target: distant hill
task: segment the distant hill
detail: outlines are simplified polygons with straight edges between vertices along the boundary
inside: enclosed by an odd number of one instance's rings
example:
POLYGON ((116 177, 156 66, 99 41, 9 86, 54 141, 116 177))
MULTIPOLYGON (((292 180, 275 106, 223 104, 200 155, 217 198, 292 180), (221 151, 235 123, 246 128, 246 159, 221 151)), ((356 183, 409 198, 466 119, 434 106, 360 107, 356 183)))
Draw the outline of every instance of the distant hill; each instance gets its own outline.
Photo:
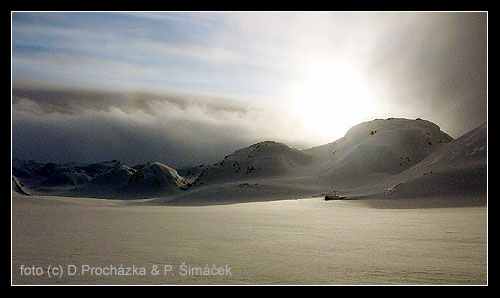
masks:
POLYGON ((89 164, 75 163, 56 164, 52 163, 40 163, 33 161, 13 160, 13 175, 23 177, 24 185, 33 192, 46 195, 60 195, 105 198, 139 198, 169 195, 186 189, 189 185, 185 179, 177 174, 176 170, 158 162, 151 162, 141 165, 130 167, 123 162, 115 160, 89 164))
POLYGON ((405 171, 418 163, 439 148, 454 139, 447 134, 441 131, 439 127, 431 122, 423 120, 414 120, 394 118, 384 120, 378 119, 356 125, 347 132, 344 137, 332 143, 317 147, 303 150, 303 152, 313 157, 321 163, 318 167, 318 175, 329 175, 342 179, 346 177, 358 177, 363 174, 378 173, 395 174, 405 171))
POLYGON ((132 169, 124 163, 120 163, 108 171, 97 176, 87 184, 71 189, 72 195, 116 198, 150 198, 156 196, 166 196, 187 189, 188 184, 183 177, 179 176, 176 170, 158 162, 150 162, 132 169))
POLYGON ((272 141, 264 141, 236 151, 215 164, 205 167, 194 182, 194 185, 200 185, 204 184, 237 181, 256 178, 269 177, 284 175, 294 176, 299 175, 298 171, 312 162, 312 158, 300 151, 284 144, 272 141))

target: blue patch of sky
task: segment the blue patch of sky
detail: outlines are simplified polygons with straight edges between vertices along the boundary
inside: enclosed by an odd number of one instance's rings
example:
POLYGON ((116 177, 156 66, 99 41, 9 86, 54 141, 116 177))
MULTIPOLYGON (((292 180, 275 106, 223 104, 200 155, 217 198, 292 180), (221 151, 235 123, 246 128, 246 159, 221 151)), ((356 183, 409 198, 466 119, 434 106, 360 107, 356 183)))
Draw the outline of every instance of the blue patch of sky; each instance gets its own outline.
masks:
MULTIPOLYGON (((49 80, 63 82, 107 80, 113 82, 154 84, 176 88, 198 91, 238 93, 270 93, 275 84, 266 77, 262 77, 259 73, 272 73, 271 69, 266 69, 267 65, 255 65, 245 59, 220 61, 203 58, 203 51, 212 47, 227 47, 227 44, 218 44, 219 36, 228 32, 226 17, 220 14, 184 13, 13 13, 13 32, 12 41, 14 78, 49 80), (24 62, 20 63, 16 61, 16 57, 30 57, 38 54, 47 55, 64 55, 78 59, 127 63, 139 67, 155 70, 162 75, 156 76, 148 75, 136 77, 132 74, 114 73, 112 69, 96 73, 82 65, 78 69, 78 73, 64 70, 64 65, 45 68, 35 65, 31 66, 24 62), (174 46, 178 50, 170 53, 149 47, 148 42, 152 42, 157 46, 174 46), (181 53, 183 48, 195 47, 201 57, 181 53)), ((235 45, 232 49, 243 56, 249 54, 235 45)), ((48 60, 49 65, 55 60, 48 60)))

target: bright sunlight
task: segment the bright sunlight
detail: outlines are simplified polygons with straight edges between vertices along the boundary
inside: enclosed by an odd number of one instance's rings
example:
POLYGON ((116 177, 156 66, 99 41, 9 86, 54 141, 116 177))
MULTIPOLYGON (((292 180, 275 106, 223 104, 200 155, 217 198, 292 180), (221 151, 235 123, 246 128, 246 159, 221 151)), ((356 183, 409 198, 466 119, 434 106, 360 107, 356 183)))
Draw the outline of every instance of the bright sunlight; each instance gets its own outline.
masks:
POLYGON ((328 63, 313 67, 310 73, 302 84, 299 84, 298 89, 296 93, 295 104, 296 113, 306 126, 317 134, 331 141, 330 137, 339 137, 354 125, 366 120, 372 108, 372 106, 366 86, 360 76, 348 67, 337 63, 328 63))

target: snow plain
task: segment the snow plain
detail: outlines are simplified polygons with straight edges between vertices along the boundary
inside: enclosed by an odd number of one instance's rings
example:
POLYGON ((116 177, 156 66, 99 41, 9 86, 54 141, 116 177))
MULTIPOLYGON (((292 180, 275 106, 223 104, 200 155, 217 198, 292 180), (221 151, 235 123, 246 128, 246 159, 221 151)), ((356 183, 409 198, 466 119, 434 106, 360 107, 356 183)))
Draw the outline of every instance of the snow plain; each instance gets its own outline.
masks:
POLYGON ((74 163, 59 165, 13 160, 12 229, 12 275, 14 284, 413 284, 487 284, 487 123, 454 140, 428 120, 391 119, 363 122, 349 130, 343 138, 329 144, 304 150, 298 150, 277 142, 267 141, 249 146, 226 156, 213 165, 189 169, 187 177, 182 177, 176 170, 157 162, 132 167, 118 161, 86 165, 74 163), (173 275, 120 276, 64 275, 60 278, 20 275, 20 266, 63 266, 84 264, 94 266, 143 266, 150 270, 153 265, 173 265, 173 275), (232 276, 183 276, 178 273, 180 264, 203 267, 215 265, 232 267, 232 276), (345 196, 345 200, 323 201, 324 195, 333 193, 345 196), (31 197, 18 193, 21 185, 24 193, 35 193, 31 197))

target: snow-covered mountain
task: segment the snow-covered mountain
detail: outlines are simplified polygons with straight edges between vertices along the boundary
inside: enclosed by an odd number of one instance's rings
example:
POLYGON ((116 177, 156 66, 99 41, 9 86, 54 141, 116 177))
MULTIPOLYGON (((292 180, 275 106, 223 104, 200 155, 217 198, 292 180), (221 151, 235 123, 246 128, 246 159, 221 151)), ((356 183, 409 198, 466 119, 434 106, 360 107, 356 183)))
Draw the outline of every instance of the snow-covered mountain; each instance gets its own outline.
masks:
MULTIPOLYGON (((178 174, 176 170, 159 162, 149 162, 143 166, 139 168, 129 180, 129 187, 132 192, 137 189, 161 189, 160 193, 172 191, 179 189, 184 190, 188 188, 188 184, 185 179, 178 174)), ((155 191, 151 192, 155 194, 155 191)))
MULTIPOLYGON (((92 180, 85 184, 71 189, 69 194, 76 196, 92 197, 115 198, 120 198, 124 188, 128 185, 130 180, 136 172, 136 170, 128 166, 123 162, 116 162, 106 171, 95 176, 92 180)), ((92 167, 95 168, 101 169, 105 167, 97 166, 92 167)))
POLYGON ((187 189, 188 185, 184 178, 178 175, 176 170, 158 162, 149 162, 144 165, 137 166, 136 168, 129 167, 125 163, 121 162, 106 172, 97 176, 91 181, 84 185, 74 188, 70 191, 73 195, 118 198, 148 198, 156 196, 167 196, 178 192, 187 189))
POLYGON ((431 122, 419 119, 415 120, 392 118, 384 120, 378 119, 356 125, 347 132, 344 137, 332 143, 309 149, 303 150, 303 152, 314 157, 320 163, 317 167, 319 176, 327 175, 342 179, 346 177, 353 177, 358 179, 360 175, 375 173, 397 174, 411 168, 439 148, 453 139, 441 130, 438 126, 431 122))
POLYGON ((268 200, 274 198, 293 198, 327 193, 338 189, 345 195, 396 197, 486 194, 487 152, 486 123, 455 140, 445 133, 434 123, 419 119, 414 120, 394 118, 378 119, 353 126, 341 139, 328 144, 303 150, 298 150, 281 143, 270 141, 261 142, 236 151, 212 165, 182 168, 183 177, 174 169, 158 162, 130 166, 118 160, 90 164, 72 163, 60 164, 13 160, 13 188, 16 192, 24 186, 27 193, 89 197, 127 199, 160 198, 183 200, 203 200, 209 197, 215 201, 221 198, 232 201, 244 198, 255 200, 268 200))
POLYGON ((30 160, 27 161, 14 159, 12 163, 13 167, 12 171, 14 175, 22 179, 27 184, 34 187, 72 187, 81 185, 87 183, 95 177, 109 170, 119 163, 119 161, 110 161, 99 163, 90 164, 74 163, 54 164, 56 163, 41 163, 30 160))
POLYGON ((150 162, 132 167, 121 161, 116 160, 90 164, 72 163, 59 164, 51 163, 40 163, 33 161, 13 160, 13 177, 22 177, 25 187, 38 194, 75 196, 105 198, 140 198, 156 196, 166 196, 186 189, 189 185, 185 179, 177 174, 176 170, 158 162, 150 162))
POLYGON ((219 162, 205 168, 194 182, 194 185, 198 185, 236 181, 267 177, 284 176, 282 175, 293 176, 298 175, 301 168, 308 166, 313 160, 311 157, 296 149, 290 147, 284 144, 272 141, 264 141, 236 151, 230 155, 226 156, 219 162))
POLYGON ((277 142, 263 142, 241 149, 226 157, 218 163, 205 168, 194 183, 194 187, 177 199, 201 200, 207 197, 215 198, 220 197, 231 202, 236 196, 267 197, 277 196, 286 197, 287 193, 292 197, 299 195, 316 195, 338 190, 342 193, 356 196, 383 191, 388 187, 394 185, 399 174, 404 173, 453 140, 449 135, 445 133, 434 123, 420 119, 415 120, 394 118, 364 122, 353 127, 342 138, 329 144, 302 150, 297 150, 277 142))

